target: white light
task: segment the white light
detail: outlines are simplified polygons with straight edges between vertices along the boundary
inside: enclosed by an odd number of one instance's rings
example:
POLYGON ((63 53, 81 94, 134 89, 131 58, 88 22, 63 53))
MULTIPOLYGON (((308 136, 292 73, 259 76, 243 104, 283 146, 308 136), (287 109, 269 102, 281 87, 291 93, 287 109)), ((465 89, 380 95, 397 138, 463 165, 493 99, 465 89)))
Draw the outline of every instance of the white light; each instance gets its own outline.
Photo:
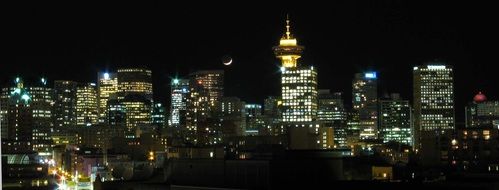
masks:
POLYGON ((368 78, 373 79, 377 78, 377 76, 376 72, 367 72, 369 73, 365 73, 365 78, 368 78))
POLYGON ((104 73, 104 79, 107 80, 108 80, 110 76, 109 77, 109 73, 104 73))
POLYGON ((280 68, 281 72, 285 72, 286 71, 285 67, 282 67, 280 68))
POLYGON ((174 84, 178 84, 179 83, 179 79, 174 79, 173 82, 174 84))
POLYGON ((444 69, 447 67, 443 65, 428 65, 428 67, 426 68, 431 69, 444 69))

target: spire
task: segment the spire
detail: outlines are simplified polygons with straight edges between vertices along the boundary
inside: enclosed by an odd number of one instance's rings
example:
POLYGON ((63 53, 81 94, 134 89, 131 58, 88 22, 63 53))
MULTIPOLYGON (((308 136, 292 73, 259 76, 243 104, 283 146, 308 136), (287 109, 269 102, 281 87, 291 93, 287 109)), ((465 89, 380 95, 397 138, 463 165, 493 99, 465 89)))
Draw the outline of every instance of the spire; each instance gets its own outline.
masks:
POLYGON ((287 14, 286 23, 286 39, 291 39, 290 24, 289 26, 290 21, 289 18, 289 14, 287 14))

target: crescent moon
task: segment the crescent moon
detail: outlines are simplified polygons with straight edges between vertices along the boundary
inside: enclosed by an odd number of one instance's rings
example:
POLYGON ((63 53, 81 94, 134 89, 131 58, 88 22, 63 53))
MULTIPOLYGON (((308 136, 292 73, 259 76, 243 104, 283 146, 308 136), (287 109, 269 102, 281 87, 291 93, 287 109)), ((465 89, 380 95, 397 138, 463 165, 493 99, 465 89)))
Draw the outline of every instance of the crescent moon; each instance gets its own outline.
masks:
POLYGON ((232 60, 233 62, 232 57, 229 62, 224 62, 224 65, 230 65, 232 62, 232 60))

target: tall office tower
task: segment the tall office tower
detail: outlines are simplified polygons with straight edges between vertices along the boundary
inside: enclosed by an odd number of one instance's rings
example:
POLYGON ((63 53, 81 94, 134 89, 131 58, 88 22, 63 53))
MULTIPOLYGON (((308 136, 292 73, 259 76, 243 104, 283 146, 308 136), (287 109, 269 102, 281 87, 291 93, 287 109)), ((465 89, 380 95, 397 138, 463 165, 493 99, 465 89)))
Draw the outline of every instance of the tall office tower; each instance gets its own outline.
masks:
POLYGON ((185 127, 186 123, 187 98, 188 98, 190 88, 189 87, 189 80, 181 79, 173 79, 171 83, 171 103, 169 121, 169 126, 177 127, 181 126, 185 127))
POLYGON ((126 138, 135 138, 135 131, 138 127, 151 124, 151 104, 150 100, 141 95, 135 94, 130 94, 123 97, 125 98, 119 101, 124 106, 125 110, 126 126, 126 138))
POLYGON ((111 127, 125 128, 126 124, 126 111, 125 107, 120 101, 115 98, 111 98, 107 103, 107 119, 106 119, 108 123, 111 127))
POLYGON ((274 97, 269 97, 265 99, 264 100, 264 115, 267 121, 266 120, 267 125, 269 125, 274 124, 279 122, 281 115, 281 111, 282 102, 280 98, 274 97))
POLYGON ((153 105, 151 119, 153 120, 150 122, 154 125, 160 127, 158 128, 162 128, 166 126, 166 111, 164 106, 160 103, 157 103, 153 105))
POLYGON ((31 86, 27 87, 28 92, 30 93, 31 99, 31 105, 33 116, 33 150, 37 152, 41 156, 49 156, 52 154, 51 147, 52 143, 51 132, 54 126, 52 116, 52 107, 53 103, 52 89, 48 87, 46 78, 41 78, 40 80, 31 86))
POLYGON ((98 124, 98 110, 97 89, 95 83, 85 83, 87 84, 82 84, 77 87, 77 101, 76 105, 77 123, 78 126, 89 126, 98 124))
POLYGON ((475 95, 472 102, 470 102, 466 108, 466 128, 478 127, 486 125, 491 125, 495 128, 499 128, 499 101, 488 101, 485 95, 480 92, 476 95, 475 95))
POLYGON ((204 123, 210 116, 216 107, 216 105, 220 100, 223 96, 224 71, 220 70, 207 70, 205 71, 200 71, 190 74, 189 79, 189 94, 187 100, 186 124, 188 132, 187 140, 196 143, 196 139, 194 139, 198 129, 204 129, 204 126, 199 125, 199 123, 204 123))
MULTIPOLYGON (((219 100, 219 103, 217 103, 216 110, 214 114, 220 121, 222 129, 218 129, 221 133, 223 137, 232 136, 242 136, 245 132, 246 126, 246 122, 245 118, 246 114, 245 106, 245 102, 236 97, 224 97, 219 100)), ((205 128, 207 129, 216 131, 217 129, 205 128)))
POLYGON ((265 118, 262 114, 262 105, 258 104, 246 104, 245 107, 245 116, 246 128, 245 135, 259 135, 261 130, 263 130, 265 126, 265 118))
POLYGON ((438 165, 448 160, 449 143, 452 137, 452 133, 455 128, 453 73, 452 67, 438 63, 430 63, 426 65, 414 67, 413 72, 414 124, 414 147, 417 149, 421 159, 421 165, 426 166, 433 166, 438 165))
POLYGON ((10 98, 13 92, 17 89, 17 85, 20 81, 21 80, 18 76, 14 81, 14 85, 10 87, 3 87, 2 89, 2 93, 0 99, 0 111, 1 132, 1 138, 6 139, 8 138, 8 113, 10 98))
POLYGON ((414 97, 414 110, 415 128, 416 138, 419 131, 432 131, 440 133, 444 132, 446 130, 451 130, 455 128, 454 110, 453 75, 453 71, 452 67, 444 65, 427 65, 421 66, 414 67, 413 73, 414 91, 413 89, 414 97))
POLYGON ((76 99, 77 83, 73 81, 66 81, 58 80, 54 82, 54 110, 53 114, 54 124, 56 128, 67 127, 72 127, 76 126, 76 99))
POLYGON ((8 121, 7 115, 8 113, 8 100, 10 96, 9 96, 11 91, 10 88, 2 88, 2 92, 0 98, 0 123, 1 137, 2 139, 6 139, 8 136, 8 127, 7 129, 8 121))
POLYGON ((287 123, 299 123, 315 121, 317 110, 317 73, 313 66, 311 67, 298 67, 298 60, 301 56, 304 47, 297 44, 297 39, 292 36, 290 31, 289 18, 286 22, 286 32, 281 39, 278 46, 273 47, 276 57, 281 60, 282 65, 281 68, 281 84, 282 106, 282 122, 287 123))
POLYGON ((107 114, 108 112, 107 107, 107 103, 112 95, 115 95, 118 91, 118 81, 117 74, 115 73, 109 73, 105 72, 107 73, 98 73, 98 82, 97 86, 98 90, 98 96, 99 118, 99 122, 102 123, 108 123, 107 118, 108 118, 107 114))
POLYGON ((8 103, 7 115, 8 123, 7 130, 8 128, 8 140, 12 142, 7 144, 14 146, 8 149, 18 152, 30 152, 33 150, 33 146, 32 142, 33 138, 33 112, 30 104, 31 102, 31 97, 28 91, 24 86, 23 82, 20 78, 16 78, 16 88, 11 92, 8 103))
POLYGON ((380 111, 379 125, 380 131, 380 138, 382 138, 384 143, 388 142, 393 141, 400 143, 409 145, 413 145, 413 135, 411 109, 410 105, 408 100, 402 100, 399 94, 392 94, 390 98, 386 98, 379 101, 380 111))
POLYGON ((347 117, 347 113, 344 107, 342 96, 341 92, 337 92, 333 94, 330 93, 330 90, 320 89, 318 96, 318 107, 317 120, 322 122, 324 125, 322 126, 333 128, 334 137, 334 146, 338 148, 346 147, 346 139, 347 117))
POLYGON ((353 108, 359 115, 360 139, 377 139, 377 127, 378 107, 377 84, 377 76, 376 72, 367 72, 365 73, 358 73, 356 74, 352 84, 352 102, 353 108))
POLYGON ((118 82, 118 99, 124 99, 125 96, 129 94, 135 94, 140 95, 144 97, 152 103, 153 101, 152 71, 151 70, 140 68, 123 68, 118 70, 117 74, 118 82))

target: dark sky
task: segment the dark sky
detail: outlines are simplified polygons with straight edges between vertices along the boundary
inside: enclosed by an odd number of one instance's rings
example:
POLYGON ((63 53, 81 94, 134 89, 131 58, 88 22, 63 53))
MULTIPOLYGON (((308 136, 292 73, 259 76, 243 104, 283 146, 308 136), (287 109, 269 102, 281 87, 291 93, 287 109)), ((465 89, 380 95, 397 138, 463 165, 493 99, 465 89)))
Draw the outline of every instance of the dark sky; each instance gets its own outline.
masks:
POLYGON ((498 99, 497 77, 495 68, 498 42, 497 20, 499 16, 494 6, 450 1, 446 3, 368 0, 364 1, 333 1, 327 4, 298 5, 289 2, 287 6, 245 3, 238 5, 225 3, 211 5, 192 2, 188 4, 174 4, 170 2, 98 3, 54 3, 40 2, 33 4, 24 3, 4 7, 6 15, 2 28, 3 44, 7 51, 0 63, 0 82, 4 87, 17 75, 27 78, 46 76, 51 80, 64 79, 86 82, 96 81, 97 71, 113 70, 123 66, 147 66, 153 70, 155 99, 164 102, 168 101, 168 86, 171 76, 186 76, 189 72, 204 69, 226 69, 226 95, 237 96, 248 102, 261 103, 266 96, 279 94, 278 60, 273 57, 272 46, 276 45, 283 32, 285 15, 289 12, 292 22, 292 32, 306 49, 300 64, 317 66, 319 74, 319 87, 345 92, 346 103, 350 103, 351 83, 354 73, 366 70, 377 70, 380 81, 380 92, 400 92, 405 99, 412 99, 412 67, 427 61, 442 60, 455 67, 456 112, 461 118, 464 106, 478 90, 482 90, 490 99, 498 99), (227 54, 233 57, 234 63, 229 67, 224 67, 219 59, 227 54))

